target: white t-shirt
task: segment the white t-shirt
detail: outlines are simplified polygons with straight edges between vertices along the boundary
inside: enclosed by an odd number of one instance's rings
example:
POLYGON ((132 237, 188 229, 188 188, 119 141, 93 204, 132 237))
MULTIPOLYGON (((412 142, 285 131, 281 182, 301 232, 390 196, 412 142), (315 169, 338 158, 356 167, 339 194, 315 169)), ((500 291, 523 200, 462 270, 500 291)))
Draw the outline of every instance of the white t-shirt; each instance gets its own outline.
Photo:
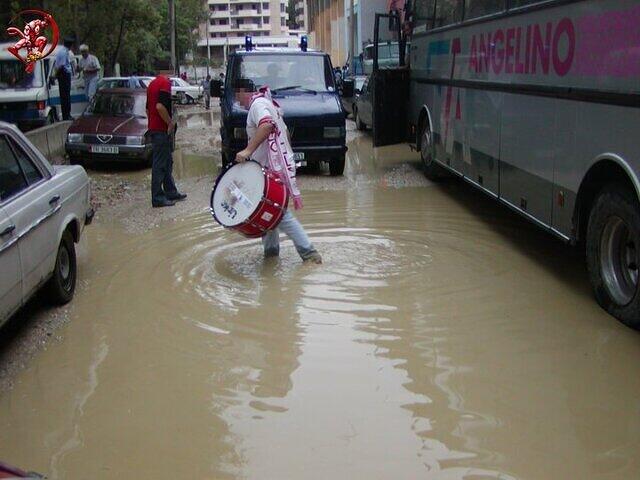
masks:
MULTIPOLYGON (((248 113, 246 129, 249 141, 255 136, 260 125, 266 122, 275 122, 284 138, 285 147, 290 159, 294 155, 288 137, 288 130, 280 110, 272 102, 265 98, 257 98, 252 103, 248 113)), ((252 154, 252 159, 256 161, 265 167, 269 167, 268 141, 264 141, 252 154)))
POLYGON ((79 61, 79 66, 84 75, 85 78, 88 79, 96 77, 98 74, 98 72, 93 72, 91 73, 85 72, 85 69, 96 70, 100 70, 101 68, 100 64, 97 58, 93 55, 89 54, 86 59, 82 56, 79 61))

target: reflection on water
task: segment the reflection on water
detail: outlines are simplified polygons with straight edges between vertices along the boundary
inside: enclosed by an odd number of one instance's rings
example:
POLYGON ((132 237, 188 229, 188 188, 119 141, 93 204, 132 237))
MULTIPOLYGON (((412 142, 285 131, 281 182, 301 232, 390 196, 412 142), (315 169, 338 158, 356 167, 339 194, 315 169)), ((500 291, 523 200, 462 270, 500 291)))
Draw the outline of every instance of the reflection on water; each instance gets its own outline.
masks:
MULTIPOLYGON (((579 478, 630 479, 640 475, 639 338, 600 310, 590 296, 582 262, 567 248, 470 190, 451 183, 443 187, 388 189, 372 186, 339 192, 309 192, 300 217, 326 261, 321 267, 301 264, 292 244, 285 241, 280 260, 263 261, 259 242, 222 230, 204 212, 138 236, 124 235, 111 226, 93 225, 87 232, 91 257, 80 273, 90 284, 74 301, 71 324, 63 331, 64 341, 41 353, 19 379, 16 388, 0 397, 0 450, 5 459, 57 478, 428 478, 440 479, 579 478)), ((206 174, 210 165, 203 158, 200 169, 206 174)))

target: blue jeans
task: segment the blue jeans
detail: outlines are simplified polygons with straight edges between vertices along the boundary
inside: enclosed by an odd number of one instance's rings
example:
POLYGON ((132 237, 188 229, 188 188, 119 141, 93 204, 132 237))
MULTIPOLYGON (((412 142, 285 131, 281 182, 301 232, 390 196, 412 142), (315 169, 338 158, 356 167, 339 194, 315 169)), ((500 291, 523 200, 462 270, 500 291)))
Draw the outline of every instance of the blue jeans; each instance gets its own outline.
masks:
POLYGON ((305 231, 300 223, 288 209, 277 228, 269 231, 262 238, 265 256, 277 256, 279 253, 279 232, 282 231, 292 240, 297 251, 303 260, 307 259, 316 251, 305 231))
POLYGON ((178 193, 172 174, 173 166, 171 138, 169 134, 161 132, 151 132, 152 146, 152 178, 151 183, 152 199, 152 203, 162 202, 174 196, 178 193))

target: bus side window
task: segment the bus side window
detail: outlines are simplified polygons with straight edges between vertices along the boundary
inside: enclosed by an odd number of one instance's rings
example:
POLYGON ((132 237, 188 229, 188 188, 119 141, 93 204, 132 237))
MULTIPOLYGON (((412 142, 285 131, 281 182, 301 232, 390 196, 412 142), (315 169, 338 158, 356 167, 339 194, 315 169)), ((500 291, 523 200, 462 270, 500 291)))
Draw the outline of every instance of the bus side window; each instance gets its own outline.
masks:
POLYGON ((471 19, 493 14, 498 13, 504 10, 505 3, 504 0, 465 0, 465 19, 471 19))
POLYGON ((460 21, 462 12, 462 0, 436 0, 436 6, 435 21, 434 28, 446 26, 460 21))
POLYGON ((435 0, 416 0, 414 6, 413 12, 415 24, 417 26, 425 24, 427 29, 433 28, 433 24, 435 8, 435 0))

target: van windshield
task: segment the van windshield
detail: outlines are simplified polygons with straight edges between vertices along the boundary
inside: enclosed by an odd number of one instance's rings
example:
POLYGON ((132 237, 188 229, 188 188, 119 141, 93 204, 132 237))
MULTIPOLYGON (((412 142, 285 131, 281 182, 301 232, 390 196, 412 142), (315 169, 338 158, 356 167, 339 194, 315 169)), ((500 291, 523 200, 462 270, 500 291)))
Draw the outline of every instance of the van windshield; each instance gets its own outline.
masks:
POLYGON ((42 71, 37 64, 32 74, 25 73, 24 64, 16 60, 0 60, 0 89, 15 89, 38 88, 43 86, 42 71))
POLYGON ((244 81, 250 80, 258 88, 267 85, 274 91, 281 89, 289 91, 325 92, 333 89, 333 79, 330 66, 323 56, 317 55, 289 54, 262 54, 258 55, 249 55, 236 57, 231 75, 230 89, 234 90, 244 81))

